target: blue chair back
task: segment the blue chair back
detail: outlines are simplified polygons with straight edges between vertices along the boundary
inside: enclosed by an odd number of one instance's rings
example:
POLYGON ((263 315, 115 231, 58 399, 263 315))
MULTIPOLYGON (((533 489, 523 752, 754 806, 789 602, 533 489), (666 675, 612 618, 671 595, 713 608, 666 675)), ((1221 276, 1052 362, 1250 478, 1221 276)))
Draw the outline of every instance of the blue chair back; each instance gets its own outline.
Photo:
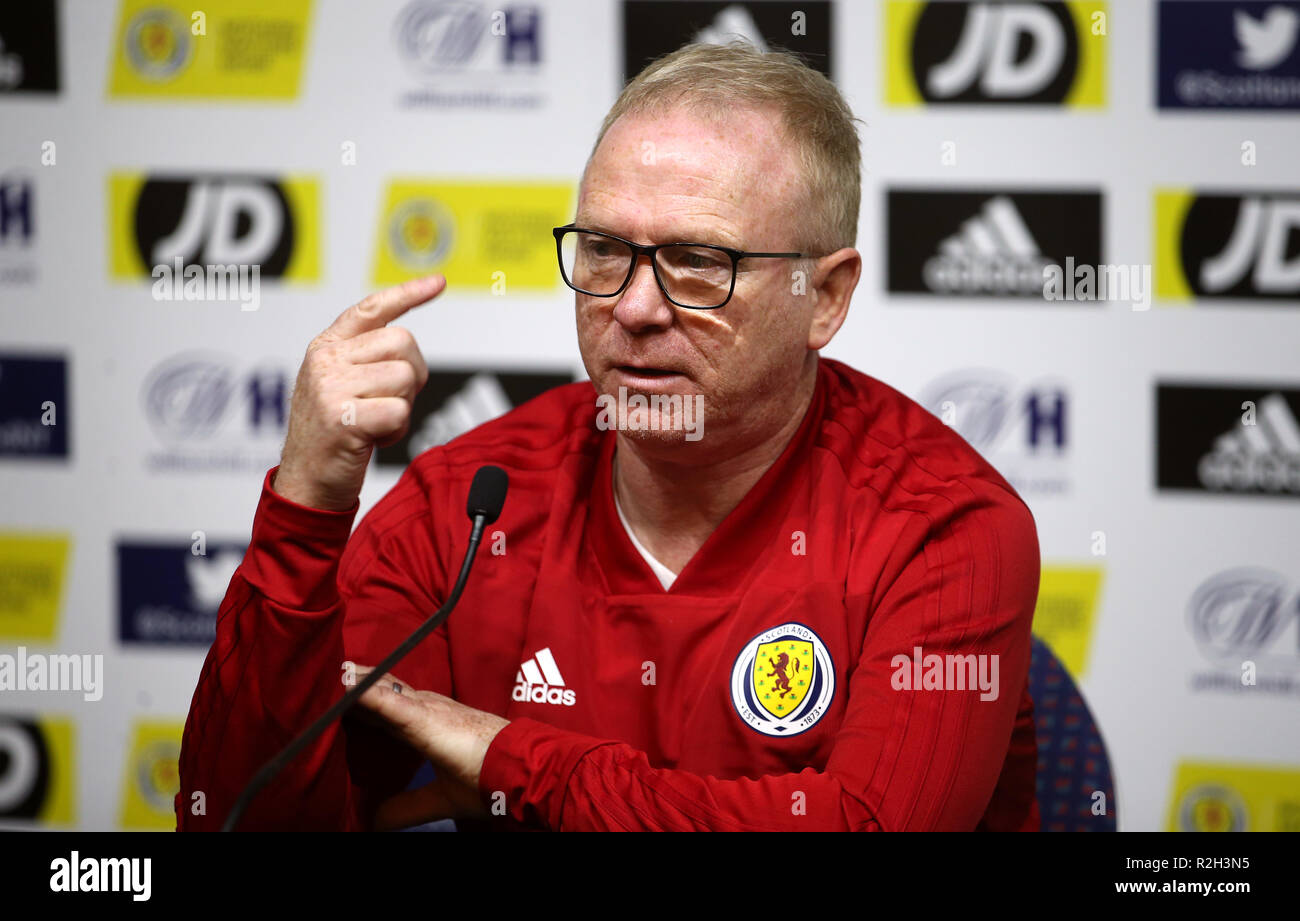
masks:
POLYGON ((1032 642, 1029 689, 1033 701, 1038 750, 1036 790, 1041 819, 1041 830, 1047 832, 1084 831, 1115 831, 1117 827, 1114 785, 1109 758, 1097 724, 1078 688, 1059 660, 1046 644, 1034 635, 1032 642), (1104 814, 1094 814, 1094 803, 1101 803, 1094 795, 1098 791, 1104 792, 1104 814))

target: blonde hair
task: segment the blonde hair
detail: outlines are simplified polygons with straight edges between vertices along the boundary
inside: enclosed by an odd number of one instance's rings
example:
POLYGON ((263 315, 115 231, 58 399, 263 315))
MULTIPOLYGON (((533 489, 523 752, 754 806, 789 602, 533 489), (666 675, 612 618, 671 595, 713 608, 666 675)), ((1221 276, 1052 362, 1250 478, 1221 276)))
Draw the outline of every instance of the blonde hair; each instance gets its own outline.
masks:
POLYGON ((833 82, 792 53, 782 51, 762 52, 743 40, 724 45, 691 43, 652 62, 627 84, 605 117, 592 150, 593 154, 612 125, 623 115, 659 114, 679 106, 713 118, 733 112, 739 107, 776 109, 783 135, 795 146, 806 184, 808 222, 797 245, 818 255, 855 245, 861 194, 861 157, 855 117, 833 82))

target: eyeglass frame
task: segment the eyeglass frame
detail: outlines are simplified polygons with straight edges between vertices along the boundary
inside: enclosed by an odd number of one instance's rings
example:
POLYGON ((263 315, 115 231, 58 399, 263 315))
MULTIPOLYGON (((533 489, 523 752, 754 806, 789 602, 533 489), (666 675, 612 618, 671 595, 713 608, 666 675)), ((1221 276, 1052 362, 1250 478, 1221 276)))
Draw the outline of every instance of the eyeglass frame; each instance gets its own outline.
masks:
POLYGON ((796 252, 748 252, 714 244, 683 242, 643 245, 609 233, 577 227, 576 222, 552 229, 556 244, 557 258, 563 280, 573 290, 590 296, 607 298, 620 296, 627 288, 635 274, 639 260, 644 255, 649 259, 656 284, 669 302, 684 309, 697 310, 717 310, 726 305, 733 296, 737 278, 739 260, 747 258, 814 258, 807 254, 796 252), (726 298, 720 304, 710 307, 702 307, 683 304, 675 300, 669 293, 659 273, 657 254, 660 249, 681 246, 710 249, 724 253, 730 257, 732 263, 731 282, 726 298), (569 277, 565 270, 562 246, 563 236, 571 231, 596 235, 619 242, 629 247, 633 253, 627 276, 615 292, 608 294, 597 294, 578 287, 569 277))

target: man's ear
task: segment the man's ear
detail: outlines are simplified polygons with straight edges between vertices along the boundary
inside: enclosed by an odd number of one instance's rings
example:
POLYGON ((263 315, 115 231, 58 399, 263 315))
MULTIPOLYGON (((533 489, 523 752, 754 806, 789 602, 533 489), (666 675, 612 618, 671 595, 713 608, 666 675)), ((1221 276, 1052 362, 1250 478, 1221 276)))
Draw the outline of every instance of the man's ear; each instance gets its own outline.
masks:
POLYGON ((810 324, 807 347, 816 351, 826 346, 837 332, 846 318, 851 298, 860 277, 862 265, 860 253, 855 248, 843 248, 817 260, 814 267, 812 287, 816 300, 810 324))

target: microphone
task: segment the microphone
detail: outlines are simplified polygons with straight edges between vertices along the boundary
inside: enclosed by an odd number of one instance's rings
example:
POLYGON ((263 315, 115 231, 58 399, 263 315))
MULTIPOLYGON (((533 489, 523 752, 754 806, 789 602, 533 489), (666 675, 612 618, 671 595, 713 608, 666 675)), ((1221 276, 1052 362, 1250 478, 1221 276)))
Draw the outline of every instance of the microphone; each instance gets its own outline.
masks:
POLYGON ((505 471, 499 467, 488 465, 480 468, 473 478, 467 500, 467 515, 473 521, 483 515, 485 525, 496 522, 502 508, 508 486, 508 477, 505 471))
POLYGON ((485 465, 477 470, 472 481, 467 502, 467 514, 473 523, 467 550, 458 576, 447 601, 369 674, 292 741, 257 773, 241 792, 222 827, 221 831, 233 831, 247 808, 262 789, 309 744, 348 710, 365 691, 376 683, 448 617, 463 592, 485 526, 496 521, 503 507, 508 486, 508 475, 500 467, 485 465))

